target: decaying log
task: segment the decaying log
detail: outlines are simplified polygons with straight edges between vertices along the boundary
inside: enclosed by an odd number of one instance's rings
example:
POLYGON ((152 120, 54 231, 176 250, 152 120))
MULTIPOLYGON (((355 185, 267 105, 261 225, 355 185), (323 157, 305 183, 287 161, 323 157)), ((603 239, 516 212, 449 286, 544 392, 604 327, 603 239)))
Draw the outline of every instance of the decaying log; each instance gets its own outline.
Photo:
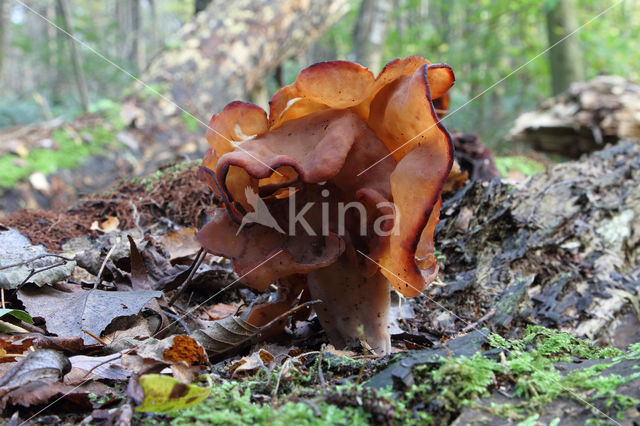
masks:
POLYGON ((579 161, 559 164, 515 187, 496 180, 489 183, 470 183, 443 203, 436 239, 438 249, 446 258, 441 276, 445 286, 433 286, 423 302, 433 308, 427 315, 427 323, 438 324, 447 313, 443 306, 458 317, 449 316, 449 324, 460 330, 493 309, 497 311, 487 324, 506 335, 527 323, 545 325, 619 346, 640 340, 640 323, 637 312, 640 283, 640 147, 635 141, 623 141, 579 161))
POLYGON ((623 138, 640 139, 640 86, 618 76, 600 76, 588 82, 574 83, 565 94, 546 100, 538 110, 526 113, 518 118, 508 137, 514 141, 525 141, 537 150, 554 153, 576 158, 585 153, 600 149, 609 143, 614 143, 623 138))
POLYGON ((452 139, 455 150, 455 158, 463 171, 467 172, 469 179, 476 181, 489 181, 501 175, 496 166, 493 154, 483 143, 479 135, 471 133, 456 133, 451 134, 452 139))
POLYGON ((198 132, 196 139, 185 140, 189 119, 185 119, 185 110, 201 122, 197 124, 203 130, 213 114, 218 112, 230 101, 249 99, 252 92, 286 59, 298 55, 348 11, 348 2, 344 0, 301 1, 297 0, 272 1, 268 0, 244 0, 232 1, 214 0, 177 34, 176 48, 167 50, 153 61, 141 79, 150 87, 142 88, 125 103, 139 135, 144 137, 145 143, 160 143, 184 154, 203 150, 202 132, 198 132), (160 100, 154 91, 161 92, 160 100))
POLYGON ((51 138, 55 129, 81 135, 89 120, 96 122, 92 126, 106 127, 123 146, 104 153, 97 166, 89 161, 76 172, 57 172, 48 179, 52 189, 43 192, 23 181, 19 188, 6 191, 0 198, 0 211, 11 211, 21 207, 40 208, 56 207, 53 202, 60 198, 67 207, 77 192, 85 194, 102 189, 111 184, 102 177, 134 176, 148 173, 169 162, 186 157, 199 159, 206 148, 204 133, 211 116, 220 111, 229 101, 249 99, 249 94, 285 60, 301 53, 348 10, 348 0, 286 0, 275 2, 267 0, 247 0, 229 1, 215 0, 180 30, 168 48, 151 61, 148 69, 132 87, 123 103, 120 115, 128 127, 116 134, 111 123, 100 124, 100 117, 83 117, 70 123, 51 122, 47 124, 12 128, 0 133, 0 155, 16 151, 17 147, 28 150, 48 144, 55 148, 51 138), (132 167, 131 159, 137 160, 132 167), (57 191, 57 187, 67 187, 57 191))

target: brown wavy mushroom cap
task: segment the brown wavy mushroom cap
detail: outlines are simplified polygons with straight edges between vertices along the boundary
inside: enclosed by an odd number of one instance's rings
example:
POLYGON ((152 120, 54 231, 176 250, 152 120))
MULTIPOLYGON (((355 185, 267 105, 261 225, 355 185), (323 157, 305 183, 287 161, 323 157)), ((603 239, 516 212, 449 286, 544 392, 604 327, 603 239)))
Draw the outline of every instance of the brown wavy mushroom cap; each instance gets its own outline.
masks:
POLYGON ((295 300, 321 299, 315 310, 331 342, 338 347, 360 343, 362 325, 367 344, 379 354, 387 354, 391 348, 387 324, 390 285, 404 296, 417 296, 436 277, 438 268, 434 255, 433 233, 439 217, 440 193, 452 166, 453 154, 449 134, 439 122, 432 100, 442 98, 455 81, 449 65, 433 64, 419 56, 390 61, 376 79, 368 69, 352 62, 337 61, 314 64, 301 72, 294 83, 281 89, 271 98, 269 116, 257 105, 233 101, 212 118, 207 136, 210 148, 204 158, 200 173, 225 205, 215 210, 210 222, 199 231, 196 237, 207 251, 231 259, 235 270, 245 284, 261 292, 277 280, 282 294, 277 302, 253 308, 247 320, 259 327, 287 310, 295 300))

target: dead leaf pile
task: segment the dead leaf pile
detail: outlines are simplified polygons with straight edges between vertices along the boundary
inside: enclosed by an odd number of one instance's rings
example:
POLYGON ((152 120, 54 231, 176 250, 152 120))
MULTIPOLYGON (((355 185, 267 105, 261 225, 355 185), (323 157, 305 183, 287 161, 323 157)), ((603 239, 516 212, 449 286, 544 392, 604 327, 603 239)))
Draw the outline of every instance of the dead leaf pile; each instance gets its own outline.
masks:
MULTIPOLYGON (((159 412, 192 406, 207 397, 210 386, 211 360, 221 361, 236 356, 261 340, 270 325, 256 327, 246 321, 243 314, 256 297, 255 293, 239 286, 230 266, 221 258, 201 255, 192 230, 173 226, 161 236, 140 230, 120 231, 118 221, 109 217, 96 222, 94 234, 69 240, 64 246, 64 256, 48 252, 41 246, 35 246, 17 230, 0 230, 0 249, 11 253, 13 257, 2 257, 0 273, 3 294, 0 321, 9 332, 0 336, 0 410, 17 412, 22 421, 44 409, 48 414, 57 413, 64 422, 64 412, 88 415, 87 421, 129 419, 135 410, 159 412)), ((234 375, 254 371, 258 364, 274 368, 290 356, 290 348, 273 346, 241 358, 225 371, 234 375)), ((281 324, 288 315, 278 318, 281 324)))

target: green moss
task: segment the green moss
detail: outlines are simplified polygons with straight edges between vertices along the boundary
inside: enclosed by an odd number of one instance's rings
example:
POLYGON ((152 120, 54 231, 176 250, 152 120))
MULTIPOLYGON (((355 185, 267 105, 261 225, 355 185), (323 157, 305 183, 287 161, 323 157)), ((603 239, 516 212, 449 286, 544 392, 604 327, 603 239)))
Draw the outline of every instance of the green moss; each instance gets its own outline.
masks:
POLYGON ((525 176, 529 176, 541 172, 545 170, 545 166, 541 163, 530 158, 522 156, 512 156, 510 157, 496 157, 495 160, 496 165, 503 177, 508 177, 510 171, 515 171, 524 174, 525 176))
POLYGON ((210 397, 203 403, 175 414, 171 423, 176 425, 189 424, 213 424, 236 425, 258 424, 281 425, 320 425, 333 424, 366 425, 370 424, 369 415, 361 408, 346 407, 342 408, 322 402, 313 405, 319 410, 321 417, 317 416, 310 404, 299 402, 287 402, 274 409, 269 405, 262 405, 251 401, 251 393, 245 384, 237 382, 226 382, 214 388, 210 397))
POLYGON ((508 349, 504 364, 506 371, 502 372, 516 378, 515 395, 528 400, 519 406, 529 412, 534 411, 541 406, 560 397, 572 398, 583 404, 584 398, 575 396, 587 394, 590 401, 605 398, 606 407, 618 411, 618 416, 627 409, 640 403, 637 399, 617 393, 616 388, 640 377, 640 372, 623 377, 616 374, 602 375, 602 372, 624 360, 640 359, 640 348, 637 344, 630 346, 626 352, 610 347, 601 348, 586 340, 577 338, 569 334, 536 326, 529 326, 523 338, 509 341, 497 335, 491 335, 489 340, 493 346, 508 349), (570 357, 589 359, 610 359, 610 361, 585 368, 574 370, 565 375, 556 369, 555 362, 568 359, 570 357))
POLYGON ((534 352, 555 361, 568 358, 570 356, 585 359, 599 359, 615 357, 623 354, 624 352, 618 349, 611 347, 606 347, 602 348, 584 339, 580 339, 569 334, 539 326, 528 326, 522 339, 507 340, 496 334, 489 335, 489 342, 493 347, 522 351, 534 344, 536 348, 534 352))
POLYGON ((72 168, 77 166, 85 159, 93 155, 102 153, 106 145, 117 143, 114 133, 103 127, 87 127, 78 131, 79 135, 86 135, 89 143, 84 142, 78 135, 73 135, 63 130, 54 130, 52 137, 58 149, 37 148, 29 151, 26 157, 21 159, 17 156, 12 154, 0 157, 0 188, 11 188, 18 182, 26 178, 35 172, 41 172, 46 175, 52 173, 61 168, 72 168))
POLYGON ((194 133, 198 131, 200 126, 200 122, 193 115, 186 112, 183 112, 182 117, 185 127, 188 132, 194 133))
MULTIPOLYGON (((640 343, 633 345, 626 351, 610 348, 600 348, 589 342, 564 333, 539 327, 529 327, 521 339, 508 340, 493 334, 489 340, 494 347, 507 349, 498 357, 495 352, 477 353, 470 357, 442 358, 436 362, 416 366, 413 370, 415 384, 399 393, 390 389, 376 390, 355 384, 361 367, 371 363, 325 353, 308 367, 290 364, 271 370, 261 369, 252 376, 239 381, 223 382, 214 386, 212 395, 199 406, 171 414, 172 424, 220 424, 231 425, 260 424, 279 425, 354 424, 358 425, 386 423, 397 425, 422 424, 445 424, 454 420, 465 406, 474 407, 502 386, 519 398, 516 402, 501 404, 494 403, 481 405, 483 410, 523 425, 537 424, 542 406, 559 398, 572 399, 581 404, 603 401, 609 411, 621 419, 624 412, 640 402, 619 392, 619 387, 640 377, 640 369, 625 377, 604 371, 620 362, 640 359, 640 343), (558 361, 571 357, 607 360, 598 364, 565 372, 556 367, 558 361), (335 385, 337 377, 349 377, 345 384, 335 385), (320 363, 323 371, 324 385, 318 380, 320 363)), ((550 424, 557 425, 561 419, 553 419, 550 424)))
POLYGON ((625 352, 612 347, 601 348, 586 340, 577 338, 569 334, 532 325, 526 331, 522 339, 507 340, 498 335, 490 335, 489 340, 493 347, 507 349, 501 361, 476 353, 472 358, 462 357, 441 360, 441 364, 425 364, 414 368, 416 383, 404 394, 409 406, 429 406, 436 410, 442 419, 452 420, 464 406, 476 404, 478 400, 491 394, 499 383, 511 384, 513 395, 524 400, 517 404, 491 404, 489 410, 492 414, 529 424, 543 405, 560 398, 573 399, 582 404, 586 400, 604 399, 607 407, 621 416, 624 411, 640 402, 634 398, 618 393, 617 388, 640 377, 640 371, 623 378, 617 374, 603 375, 603 371, 624 360, 640 359, 640 345, 633 345, 625 352), (572 357, 586 359, 608 359, 611 361, 563 374, 556 366, 559 360, 568 360, 572 357))
POLYGON ((122 130, 125 126, 124 122, 121 115, 121 104, 108 99, 103 98, 99 100, 95 103, 90 106, 89 112, 95 114, 101 114, 117 131, 122 130))
POLYGON ((157 170, 152 174, 142 179, 138 178, 131 179, 133 183, 144 185, 147 192, 152 192, 155 188, 157 183, 162 179, 167 177, 171 179, 177 178, 180 173, 190 168, 201 164, 201 159, 196 160, 180 162, 160 170, 157 170))

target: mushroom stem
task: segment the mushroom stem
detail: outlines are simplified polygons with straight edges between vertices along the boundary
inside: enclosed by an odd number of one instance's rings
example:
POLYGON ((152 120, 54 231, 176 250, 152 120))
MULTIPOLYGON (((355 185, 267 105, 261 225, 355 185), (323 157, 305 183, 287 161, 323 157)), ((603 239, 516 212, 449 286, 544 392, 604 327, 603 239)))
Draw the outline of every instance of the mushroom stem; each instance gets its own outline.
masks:
POLYGON ((368 278, 362 275, 360 269, 349 261, 346 255, 342 255, 338 261, 327 267, 310 272, 307 278, 308 287, 312 299, 320 299, 323 303, 316 305, 315 310, 332 344, 338 348, 360 346, 361 333, 361 326, 367 343, 378 355, 384 355, 389 353, 391 349, 390 337, 388 329, 388 318, 390 299, 390 288, 388 280, 378 272, 368 278))

